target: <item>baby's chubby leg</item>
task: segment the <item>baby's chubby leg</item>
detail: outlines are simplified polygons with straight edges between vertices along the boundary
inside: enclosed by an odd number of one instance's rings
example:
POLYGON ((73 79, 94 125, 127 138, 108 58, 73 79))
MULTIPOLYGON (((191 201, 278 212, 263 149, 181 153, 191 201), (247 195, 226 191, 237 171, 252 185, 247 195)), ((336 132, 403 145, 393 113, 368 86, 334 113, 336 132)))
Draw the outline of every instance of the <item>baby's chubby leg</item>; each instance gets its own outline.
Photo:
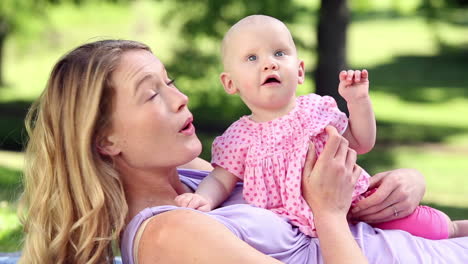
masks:
POLYGON ((383 229, 397 229, 406 231, 414 235, 435 240, 448 238, 460 231, 455 230, 459 228, 458 220, 456 226, 446 214, 436 209, 426 206, 418 206, 412 214, 406 217, 382 223, 375 224, 372 226, 383 229))

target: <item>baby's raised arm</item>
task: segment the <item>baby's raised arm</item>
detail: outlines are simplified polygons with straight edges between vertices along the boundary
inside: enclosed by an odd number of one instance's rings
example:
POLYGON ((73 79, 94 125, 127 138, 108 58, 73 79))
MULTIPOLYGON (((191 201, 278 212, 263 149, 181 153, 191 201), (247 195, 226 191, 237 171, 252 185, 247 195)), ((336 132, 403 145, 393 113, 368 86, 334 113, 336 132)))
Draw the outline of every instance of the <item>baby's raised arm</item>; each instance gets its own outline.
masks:
POLYGON ((179 195, 174 199, 179 206, 184 207, 193 208, 202 211, 210 211, 226 200, 234 188, 239 179, 233 174, 221 167, 216 166, 212 172, 207 176, 203 180, 200 184, 195 193, 187 193, 179 195))
POLYGON ((369 94, 369 82, 367 70, 359 71, 348 70, 340 72, 339 77, 340 81, 338 89, 341 96, 346 100, 349 113, 349 122, 348 127, 343 135, 349 142, 351 148, 353 148, 359 154, 363 154, 369 152, 374 146, 376 138, 376 122, 369 94))

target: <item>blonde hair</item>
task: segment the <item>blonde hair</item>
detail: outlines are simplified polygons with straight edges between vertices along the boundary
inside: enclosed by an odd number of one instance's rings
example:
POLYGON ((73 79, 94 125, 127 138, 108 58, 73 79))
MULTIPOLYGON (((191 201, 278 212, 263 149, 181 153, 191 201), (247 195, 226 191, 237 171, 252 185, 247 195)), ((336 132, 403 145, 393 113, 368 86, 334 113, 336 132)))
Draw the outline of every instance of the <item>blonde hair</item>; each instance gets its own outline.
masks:
POLYGON ((18 211, 25 231, 24 247, 20 263, 109 263, 113 262, 112 241, 117 239, 124 226, 128 210, 122 184, 110 160, 100 155, 95 144, 110 126, 112 114, 112 105, 114 90, 111 81, 111 74, 118 65, 123 52, 136 49, 151 50, 145 45, 134 41, 116 40, 102 40, 80 46, 60 59, 53 69, 44 92, 31 108, 26 118, 26 124, 29 140, 26 150, 24 177, 24 190, 18 211))

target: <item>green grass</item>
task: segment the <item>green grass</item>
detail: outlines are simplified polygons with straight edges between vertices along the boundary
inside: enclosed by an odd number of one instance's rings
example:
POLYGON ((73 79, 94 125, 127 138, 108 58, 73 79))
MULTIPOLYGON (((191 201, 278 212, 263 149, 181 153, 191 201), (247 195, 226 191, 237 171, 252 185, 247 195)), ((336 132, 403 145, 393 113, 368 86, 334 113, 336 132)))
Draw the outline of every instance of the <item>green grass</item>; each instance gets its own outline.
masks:
POLYGON ((20 224, 16 215, 15 210, 13 207, 6 205, 2 202, 0 202, 0 252, 10 252, 19 251, 21 247, 21 243, 22 233, 20 224))
MULTIPOLYGON (((468 164, 467 160, 468 154, 468 149, 464 149, 462 153, 449 147, 444 148, 439 144, 427 144, 420 146, 398 146, 382 148, 378 147, 370 153, 363 156, 361 164, 365 168, 371 173, 375 173, 393 168, 415 168, 421 172, 425 177, 427 186, 424 202, 431 203, 435 203, 446 206, 452 205, 467 208, 468 202, 468 186, 466 176, 468 169, 468 164), (391 152, 394 159, 391 167, 385 164, 375 166, 377 163, 372 161, 373 165, 369 165, 370 160, 386 157, 388 152, 391 152)), ((468 219, 468 215, 464 216, 468 219)))
MULTIPOLYGON (((468 116, 468 98, 459 98, 449 99, 443 102, 433 103, 429 104, 425 103, 406 101, 402 100, 396 95, 378 91, 376 92, 372 92, 372 99, 377 120, 391 122, 391 121, 419 125, 426 125, 434 127, 440 127, 447 126, 455 128, 463 129, 468 133, 468 122, 464 122, 462 118, 468 116)), ((424 90, 419 93, 424 94, 424 90)))
POLYGON ((17 200, 21 191, 20 177, 23 164, 23 153, 0 151, 0 251, 7 252, 17 251, 20 250, 21 228, 16 213, 16 208, 17 200))
POLYGON ((401 167, 409 167, 418 168, 425 176, 427 183, 427 193, 425 197, 425 201, 433 203, 437 203, 443 205, 468 206, 468 184, 466 184, 466 172, 468 172, 468 164, 467 160, 468 150, 464 150, 464 155, 461 155, 455 151, 447 151, 435 149, 431 150, 430 146, 417 149, 405 147, 398 148, 395 152, 397 159, 397 164, 401 167))

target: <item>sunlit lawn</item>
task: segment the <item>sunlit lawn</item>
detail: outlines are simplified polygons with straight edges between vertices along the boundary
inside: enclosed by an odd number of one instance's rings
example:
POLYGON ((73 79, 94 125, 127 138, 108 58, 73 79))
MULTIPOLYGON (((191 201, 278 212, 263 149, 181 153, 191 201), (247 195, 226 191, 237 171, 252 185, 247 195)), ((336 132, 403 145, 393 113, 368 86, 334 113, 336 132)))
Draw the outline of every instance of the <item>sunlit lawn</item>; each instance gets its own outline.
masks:
POLYGON ((19 243, 21 235, 19 222, 15 212, 16 208, 16 202, 21 191, 20 182, 20 172, 22 168, 23 160, 23 153, 0 151, 0 251, 15 251, 19 250, 19 243))
MULTIPOLYGON (((455 219, 468 218, 468 96, 467 61, 461 64, 450 55, 439 50, 427 25, 421 17, 408 17, 399 19, 385 19, 359 20, 350 26, 348 56, 351 67, 369 69, 371 78, 371 95, 379 126, 378 145, 374 151, 362 157, 362 163, 371 173, 401 167, 417 168, 426 176, 427 190, 424 201, 444 210, 455 219)), ((79 44, 93 39, 106 37, 135 39, 148 43, 162 60, 170 59, 171 50, 177 46, 176 24, 161 25, 159 19, 167 8, 167 2, 138 1, 130 7, 118 7, 94 5, 82 7, 79 12, 68 5, 53 11, 49 22, 54 30, 45 35, 26 40, 15 37, 8 43, 6 65, 8 86, 0 88, 0 103, 18 100, 31 100, 37 97, 43 88, 52 65, 64 52, 79 44), (44 45, 31 44, 45 37, 44 45), (96 21, 110 21, 105 24, 96 21)), ((22 154, 0 151, 0 251, 19 251, 19 239, 21 235, 18 221, 15 215, 16 203, 20 189, 19 178, 22 165, 22 154)), ((442 36, 448 44, 457 45, 468 42, 468 27, 441 24, 442 36)), ((210 144, 215 134, 202 130, 199 135, 204 143, 203 157, 209 159, 210 144)), ((313 67, 314 53, 301 51, 309 69, 313 67)), ((313 82, 309 79, 299 92, 311 91, 313 82)), ((313 31, 292 33, 310 40, 313 31)), ((2 119, 0 124, 4 130, 12 121, 2 119)), ((299 25, 294 29, 306 31, 306 27, 299 25)))

